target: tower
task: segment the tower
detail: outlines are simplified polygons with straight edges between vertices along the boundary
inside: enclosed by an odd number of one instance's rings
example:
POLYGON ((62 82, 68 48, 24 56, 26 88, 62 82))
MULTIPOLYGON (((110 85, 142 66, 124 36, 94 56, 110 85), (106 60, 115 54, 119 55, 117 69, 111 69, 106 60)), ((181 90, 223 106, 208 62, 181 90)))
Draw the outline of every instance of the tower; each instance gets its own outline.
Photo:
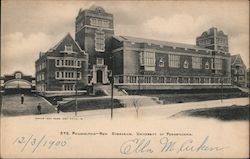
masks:
POLYGON ((80 47, 84 50, 89 54, 89 83, 109 83, 108 77, 110 72, 108 69, 109 61, 109 56, 111 49, 111 39, 114 34, 113 18, 112 14, 106 12, 102 7, 97 6, 93 6, 86 10, 80 9, 76 18, 75 25, 75 38, 80 47))
POLYGON ((224 34, 224 32, 220 30, 220 32, 217 28, 213 27, 209 29, 209 30, 202 33, 201 36, 197 37, 196 40, 196 45, 202 47, 210 49, 216 51, 220 52, 227 53, 229 52, 228 41, 228 35, 224 34))

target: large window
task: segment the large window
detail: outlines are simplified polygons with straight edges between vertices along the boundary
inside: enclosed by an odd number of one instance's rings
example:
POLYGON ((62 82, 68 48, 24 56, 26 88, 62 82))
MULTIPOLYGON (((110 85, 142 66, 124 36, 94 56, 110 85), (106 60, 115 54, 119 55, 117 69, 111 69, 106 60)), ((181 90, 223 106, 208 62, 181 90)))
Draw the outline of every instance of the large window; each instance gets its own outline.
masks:
POLYGON ((168 56, 169 58, 169 67, 178 68, 180 67, 180 56, 176 55, 170 55, 168 56))
POLYGON ((155 62, 156 64, 155 58, 155 54, 154 52, 144 51, 145 52, 141 52, 140 55, 140 65, 143 66, 144 66, 144 70, 147 71, 155 71, 155 64, 156 66, 155 62))
POLYGON ((100 52, 104 52, 105 50, 105 36, 104 32, 100 32, 98 30, 95 34, 95 50, 100 52))
POLYGON ((216 71, 217 70, 221 70, 222 68, 222 59, 215 58, 214 63, 216 71))
POLYGON ((201 69, 202 67, 202 58, 198 57, 192 57, 192 68, 197 69, 201 69))
POLYGON ((110 25, 110 21, 102 19, 94 18, 90 18, 90 24, 94 26, 103 27, 108 28, 110 25))
POLYGON ((140 55, 140 64, 143 66, 155 66, 155 53, 153 52, 143 51, 145 52, 141 52, 140 55))
POLYGON ((55 74, 55 79, 60 79, 75 80, 77 76, 78 79, 81 79, 81 72, 77 72, 77 73, 76 75, 76 71, 56 71, 55 74))
POLYGON ((66 58, 68 59, 61 59, 63 60, 56 59, 55 62, 56 67, 79 67, 77 68, 81 67, 81 61, 71 58, 66 58))

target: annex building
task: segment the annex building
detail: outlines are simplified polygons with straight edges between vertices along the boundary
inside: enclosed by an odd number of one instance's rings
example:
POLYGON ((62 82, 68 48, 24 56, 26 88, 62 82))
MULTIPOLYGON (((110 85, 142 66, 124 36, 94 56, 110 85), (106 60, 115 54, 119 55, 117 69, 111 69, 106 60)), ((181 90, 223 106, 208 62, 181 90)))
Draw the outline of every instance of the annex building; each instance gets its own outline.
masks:
POLYGON ((228 45, 228 37, 224 32, 213 27, 205 31, 196 38, 196 45, 185 44, 126 36, 114 35, 114 19, 113 14, 107 12, 101 7, 93 6, 85 10, 80 9, 75 20, 75 41, 69 34, 54 47, 45 53, 41 53, 36 63, 36 74, 37 90, 40 92, 61 91, 68 92, 77 90, 85 90, 87 85, 104 84, 110 84, 113 76, 115 86, 124 89, 138 89, 138 84, 143 89, 169 89, 214 88, 231 85, 231 58, 228 45))

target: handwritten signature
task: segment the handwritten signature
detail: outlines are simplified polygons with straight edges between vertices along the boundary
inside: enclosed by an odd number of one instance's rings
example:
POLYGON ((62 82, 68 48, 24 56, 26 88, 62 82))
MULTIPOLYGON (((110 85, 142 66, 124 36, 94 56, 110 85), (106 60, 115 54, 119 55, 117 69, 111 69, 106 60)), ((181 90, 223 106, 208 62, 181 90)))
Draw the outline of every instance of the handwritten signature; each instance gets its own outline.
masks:
POLYGON ((21 146, 20 147, 20 151, 22 152, 26 150, 27 149, 32 151, 33 154, 38 148, 50 149, 62 147, 65 147, 68 143, 70 138, 62 139, 63 140, 56 139, 52 139, 48 138, 46 135, 40 136, 42 137, 37 137, 33 135, 29 135, 31 136, 20 136, 15 139, 13 143, 13 145, 21 146))
MULTIPOLYGON (((192 138, 184 140, 183 142, 178 142, 174 140, 171 140, 167 137, 162 137, 159 141, 160 145, 161 145, 159 150, 157 150, 163 153, 170 152, 180 153, 185 152, 215 152, 222 151, 226 148, 229 148, 227 147, 213 146, 209 145, 209 136, 206 136, 202 141, 197 144, 192 138)), ((152 153, 156 150, 154 150, 151 143, 152 143, 151 139, 144 139, 136 138, 134 139, 128 140, 123 143, 122 144, 120 148, 120 153, 123 154, 127 154, 125 155, 136 153, 152 153)))

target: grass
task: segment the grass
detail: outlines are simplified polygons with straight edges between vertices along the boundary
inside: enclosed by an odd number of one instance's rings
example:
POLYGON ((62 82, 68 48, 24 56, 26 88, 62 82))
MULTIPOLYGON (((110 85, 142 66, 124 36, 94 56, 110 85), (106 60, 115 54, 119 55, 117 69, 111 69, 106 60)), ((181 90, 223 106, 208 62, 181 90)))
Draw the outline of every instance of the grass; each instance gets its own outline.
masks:
POLYGON ((183 111, 172 116, 173 117, 184 116, 199 117, 210 118, 214 118, 225 121, 238 120, 249 120, 249 104, 245 106, 239 106, 235 105, 228 107, 229 106, 222 107, 210 108, 194 109, 183 111))
MULTIPOLYGON (((78 111, 89 110, 103 109, 107 109, 110 108, 111 104, 110 98, 97 99, 93 98, 94 99, 78 99, 78 111)), ((67 103, 66 103, 61 106, 61 111, 66 112, 71 112, 75 111, 75 101, 71 101, 67 103)), ((113 104, 114 108, 120 108, 124 107, 120 102, 120 101, 116 99, 112 100, 114 101, 113 104)))

